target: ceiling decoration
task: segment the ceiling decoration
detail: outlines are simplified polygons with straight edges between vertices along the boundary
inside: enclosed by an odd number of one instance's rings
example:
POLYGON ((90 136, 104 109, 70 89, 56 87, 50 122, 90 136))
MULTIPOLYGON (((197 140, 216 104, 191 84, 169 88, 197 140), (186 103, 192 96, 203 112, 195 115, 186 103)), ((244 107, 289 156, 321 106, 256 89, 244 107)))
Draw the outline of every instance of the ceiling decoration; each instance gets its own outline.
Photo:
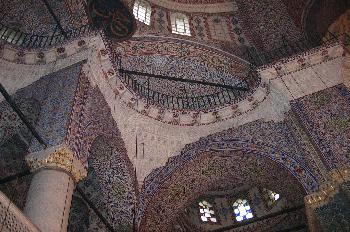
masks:
POLYGON ((135 32, 136 28, 136 24, 135 19, 132 13, 126 5, 122 1, 116 0, 88 0, 88 7, 91 20, 95 27, 103 30, 108 38, 112 39, 115 41, 122 41, 127 39, 132 36, 135 32))
POLYGON ((75 4, 69 4, 65 1, 43 0, 17 0, 13 1, 5 0, 0 3, 0 39, 4 40, 8 43, 27 49, 34 48, 45 48, 58 45, 63 43, 70 39, 78 38, 91 33, 92 29, 87 22, 87 18, 83 7, 75 4))
MULTIPOLYGON (((52 16, 51 16, 42 0, 3 0, 0 4, 0 11, 1 23, 8 26, 12 25, 24 32, 37 34, 38 35, 46 35, 50 34, 54 32, 56 27, 56 23, 52 16)), ((60 21, 62 27, 66 29, 71 23, 69 13, 64 1, 59 1, 47 0, 52 10, 60 21)))

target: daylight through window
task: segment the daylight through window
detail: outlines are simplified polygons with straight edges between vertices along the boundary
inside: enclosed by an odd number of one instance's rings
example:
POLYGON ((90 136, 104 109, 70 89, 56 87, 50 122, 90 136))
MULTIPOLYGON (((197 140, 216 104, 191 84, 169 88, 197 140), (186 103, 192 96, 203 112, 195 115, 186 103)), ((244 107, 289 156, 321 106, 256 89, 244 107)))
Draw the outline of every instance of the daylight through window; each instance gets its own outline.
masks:
POLYGON ((211 222, 216 223, 217 221, 214 210, 212 204, 211 205, 208 201, 202 200, 204 201, 200 201, 199 204, 200 217, 203 222, 211 222))
POLYGON ((243 199, 238 199, 233 203, 234 215, 236 219, 238 222, 249 219, 253 218, 253 215, 252 210, 247 200, 243 199))
POLYGON ((191 36, 190 29, 189 24, 189 20, 187 16, 183 14, 178 13, 174 13, 171 15, 172 33, 178 34, 191 36))
POLYGON ((263 191, 264 198, 267 200, 267 205, 270 206, 274 204, 274 203, 280 199, 280 195, 279 194, 268 189, 264 188, 263 191))
POLYGON ((151 13, 151 5, 147 2, 140 0, 139 0, 135 2, 133 10, 133 13, 136 19, 148 25, 150 25, 151 13))

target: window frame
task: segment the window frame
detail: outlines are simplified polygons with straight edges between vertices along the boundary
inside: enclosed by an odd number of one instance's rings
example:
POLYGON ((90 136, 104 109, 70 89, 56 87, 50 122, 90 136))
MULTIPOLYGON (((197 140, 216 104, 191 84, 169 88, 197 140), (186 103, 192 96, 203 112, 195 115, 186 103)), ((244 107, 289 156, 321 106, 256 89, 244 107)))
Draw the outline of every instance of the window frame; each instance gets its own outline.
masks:
POLYGON ((22 26, 21 24, 12 22, 8 24, 10 26, 6 27, 3 27, 0 31, 0 40, 6 41, 7 43, 14 44, 22 44, 24 40, 25 36, 25 34, 23 30, 22 31, 22 26))
POLYGON ((271 209, 281 200, 281 196, 280 194, 275 192, 271 190, 266 188, 262 188, 261 190, 261 194, 264 201, 267 209, 271 209), (275 194, 279 196, 277 200, 276 199, 272 199, 270 193, 275 194))
POLYGON ((191 31, 189 20, 189 17, 186 15, 185 14, 176 12, 177 13, 171 13, 171 32, 174 34, 189 36, 192 36, 191 31), (181 30, 179 30, 180 28, 178 27, 179 21, 183 24, 181 30))

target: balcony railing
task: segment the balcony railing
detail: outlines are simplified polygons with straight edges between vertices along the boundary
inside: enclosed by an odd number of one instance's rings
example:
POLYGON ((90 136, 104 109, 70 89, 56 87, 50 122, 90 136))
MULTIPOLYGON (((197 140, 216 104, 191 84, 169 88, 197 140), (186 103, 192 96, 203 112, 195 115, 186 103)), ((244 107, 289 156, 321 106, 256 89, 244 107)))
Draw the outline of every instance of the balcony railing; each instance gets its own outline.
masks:
POLYGON ((59 45, 64 43, 69 40, 78 38, 87 35, 95 30, 89 25, 84 25, 78 28, 74 28, 66 30, 66 35, 53 33, 52 35, 39 35, 27 33, 21 31, 7 26, 0 22, 0 40, 5 42, 22 48, 31 49, 39 49, 51 47, 59 45))
MULTIPOLYGON (((159 92, 151 88, 150 79, 148 75, 137 74, 133 74, 123 71, 122 65, 119 57, 117 57, 114 63, 114 68, 119 71, 120 77, 123 83, 126 84, 127 88, 133 92, 138 96, 146 100, 151 104, 161 106, 172 109, 181 110, 188 110, 209 109, 228 104, 237 103, 248 96, 255 91, 256 87, 260 85, 260 77, 256 70, 250 68, 250 72, 242 80, 248 88, 242 91, 239 85, 236 89, 227 89, 218 87, 218 91, 212 94, 205 94, 197 96, 190 96, 185 93, 183 94, 173 95, 159 92), (144 80, 149 80, 142 83, 138 81, 140 78, 144 80)), ((166 75, 164 78, 168 78, 166 75)), ((186 83, 190 85, 192 83, 186 83)), ((222 82, 217 84, 223 84, 222 82)))
POLYGON ((182 96, 175 96, 168 94, 161 93, 157 91, 150 89, 147 85, 143 85, 139 83, 134 79, 133 75, 124 73, 121 76, 123 82, 135 93, 142 98, 146 99, 152 103, 160 106, 164 106, 168 108, 182 110, 194 110, 199 109, 212 108, 234 102, 237 102, 243 98, 242 92, 236 91, 222 90, 214 94, 197 96, 195 97, 186 96, 186 93, 182 96))

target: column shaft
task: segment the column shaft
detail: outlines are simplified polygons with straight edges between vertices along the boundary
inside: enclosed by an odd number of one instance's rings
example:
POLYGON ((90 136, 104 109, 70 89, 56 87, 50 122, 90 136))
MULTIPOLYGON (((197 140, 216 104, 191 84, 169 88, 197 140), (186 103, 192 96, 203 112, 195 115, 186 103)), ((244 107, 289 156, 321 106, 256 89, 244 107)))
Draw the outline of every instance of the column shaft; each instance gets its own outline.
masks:
POLYGON ((51 169, 40 169, 34 174, 27 197, 27 200, 24 212, 41 231, 46 232, 63 232, 67 231, 68 220, 72 196, 74 188, 74 182, 70 176, 64 171, 51 169))

